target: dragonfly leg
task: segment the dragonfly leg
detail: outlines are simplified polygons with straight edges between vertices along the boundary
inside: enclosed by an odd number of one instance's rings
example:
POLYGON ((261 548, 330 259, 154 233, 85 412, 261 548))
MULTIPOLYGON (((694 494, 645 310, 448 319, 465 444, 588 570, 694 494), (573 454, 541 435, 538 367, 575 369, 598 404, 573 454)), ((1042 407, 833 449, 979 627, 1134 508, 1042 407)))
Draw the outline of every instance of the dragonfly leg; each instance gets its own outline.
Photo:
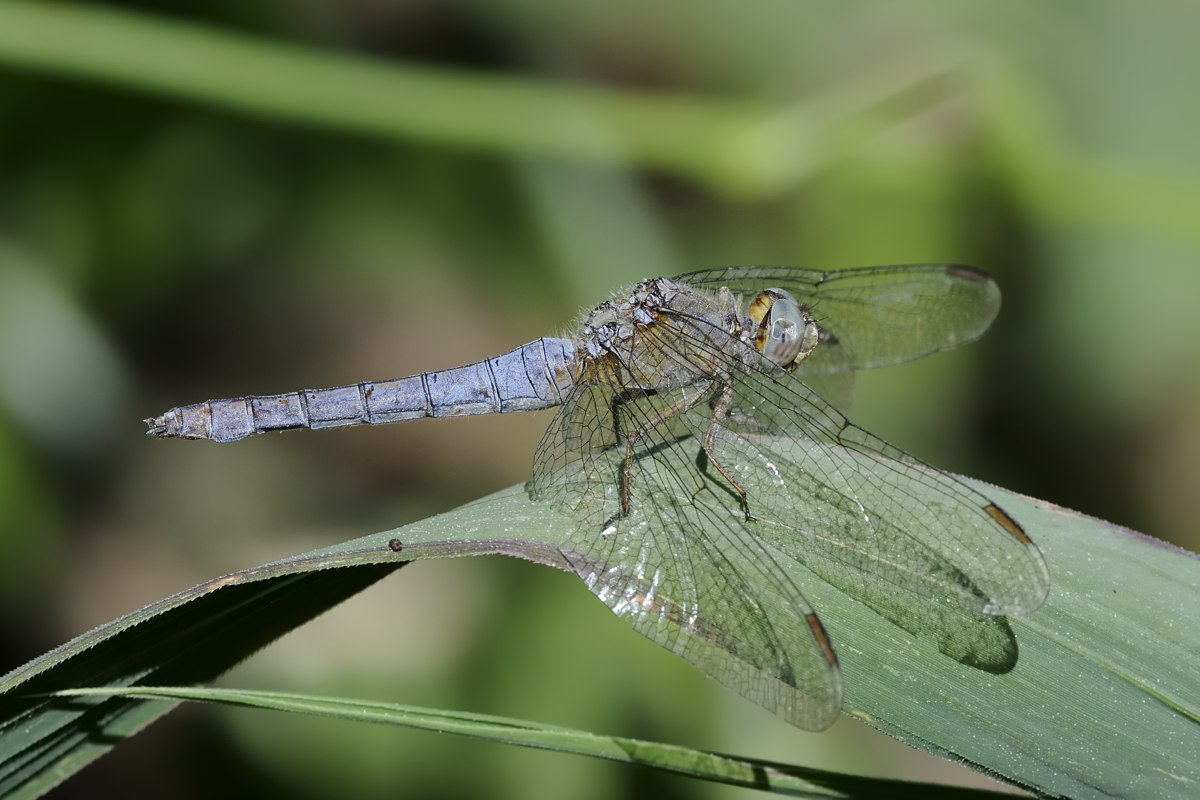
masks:
MULTIPOLYGON (((621 490, 621 505, 620 516, 627 516, 631 507, 631 479, 633 466, 635 447, 639 440, 647 434, 675 417, 688 411, 705 400, 711 387, 711 382, 706 386, 702 387, 692 396, 683 396, 666 407, 661 409, 626 434, 626 451, 622 469, 621 490)), ((620 436, 618 403, 614 402, 614 419, 617 424, 617 431, 620 436)))
POLYGON ((755 519, 749 508, 747 492, 713 454, 716 436, 722 422, 729 416, 733 393, 732 383, 725 382, 714 396, 711 406, 712 410, 711 420, 703 436, 701 444, 703 453, 709 463, 713 465, 738 495, 746 521, 751 521, 755 519))

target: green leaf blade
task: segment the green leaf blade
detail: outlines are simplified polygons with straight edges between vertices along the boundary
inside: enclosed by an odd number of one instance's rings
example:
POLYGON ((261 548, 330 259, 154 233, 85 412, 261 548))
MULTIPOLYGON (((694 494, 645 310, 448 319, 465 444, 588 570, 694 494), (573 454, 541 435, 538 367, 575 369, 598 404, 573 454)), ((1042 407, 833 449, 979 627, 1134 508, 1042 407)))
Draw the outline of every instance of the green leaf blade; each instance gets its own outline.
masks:
MULTIPOLYGON (((1014 516, 1040 545, 1050 566, 1053 590, 1044 607, 1028 617, 1009 619, 1019 647, 1018 664, 1004 675, 973 668, 940 653, 936 642, 914 637, 793 563, 786 566, 824 620, 841 660, 846 689, 845 712, 916 747, 955 759, 1045 794, 1076 797, 1189 796, 1200 783, 1199 678, 1195 669, 1195 643, 1200 641, 1200 618, 1186 612, 1200 597, 1200 566, 1196 557, 1112 525, 972 481, 1014 516)), ((523 487, 514 487, 442 515, 401 528, 302 554, 218 580, 163 601, 89 633, 4 678, 0 714, 3 738, 38 725, 42 735, 9 747, 0 769, 0 780, 26 779, 26 786, 43 785, 95 757, 94 729, 86 717, 68 707, 30 698, 29 694, 101 684, 127 685, 147 674, 130 665, 112 673, 104 647, 123 653, 138 644, 163 662, 149 664, 163 678, 180 642, 169 635, 201 620, 213 630, 261 625, 276 615, 281 603, 223 600, 217 586, 271 585, 376 569, 371 581, 407 560, 501 553, 561 568, 556 546, 570 520, 529 499, 523 487), (76 738, 54 755, 22 763, 13 755, 50 747, 59 729, 76 738), (29 769, 42 770, 41 785, 28 778, 29 769)), ((161 701, 122 701, 104 731, 133 730, 169 708, 161 701)), ((238 636, 217 644, 212 663, 237 661, 249 651, 238 636)), ((314 598, 295 617, 314 616, 332 600, 314 598)))
POLYGON ((92 685, 128 686, 143 682, 197 682, 211 680, 268 643, 395 570, 401 564, 393 563, 363 569, 292 574, 275 567, 257 568, 200 585, 98 627, 14 671, 0 679, 0 796, 37 797, 177 705, 172 701, 117 698, 100 702, 55 698, 49 694, 64 688, 92 685))
POLYGON ((592 733, 497 716, 420 708, 397 704, 289 693, 217 688, 169 687, 131 687, 122 689, 84 689, 62 692, 63 696, 85 698, 99 696, 159 698, 181 701, 188 700, 312 715, 358 722, 368 722, 466 736, 500 743, 594 757, 658 769, 717 782, 809 798, 912 797, 999 798, 1003 794, 884 779, 870 779, 699 750, 668 744, 592 733))

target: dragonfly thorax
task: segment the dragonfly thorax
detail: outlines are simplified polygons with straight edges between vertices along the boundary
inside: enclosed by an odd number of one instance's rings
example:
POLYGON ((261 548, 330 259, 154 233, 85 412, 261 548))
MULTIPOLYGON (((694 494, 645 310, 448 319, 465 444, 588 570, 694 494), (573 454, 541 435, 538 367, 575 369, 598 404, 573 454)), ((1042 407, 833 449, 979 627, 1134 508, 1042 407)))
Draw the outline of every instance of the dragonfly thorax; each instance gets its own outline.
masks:
POLYGON ((589 356, 599 358, 609 354, 614 354, 636 336, 638 327, 651 325, 657 321, 662 311, 679 293, 678 287, 668 279, 660 278, 643 281, 636 284, 627 296, 604 302, 591 311, 584 322, 583 331, 589 356))
POLYGON ((587 360, 612 372, 619 384, 646 389, 658 389, 687 385, 706 379, 724 363, 730 363, 731 352, 736 350, 739 313, 730 293, 717 294, 687 286, 668 278, 657 278, 639 282, 626 295, 604 302, 586 316, 583 326, 583 342, 587 360))

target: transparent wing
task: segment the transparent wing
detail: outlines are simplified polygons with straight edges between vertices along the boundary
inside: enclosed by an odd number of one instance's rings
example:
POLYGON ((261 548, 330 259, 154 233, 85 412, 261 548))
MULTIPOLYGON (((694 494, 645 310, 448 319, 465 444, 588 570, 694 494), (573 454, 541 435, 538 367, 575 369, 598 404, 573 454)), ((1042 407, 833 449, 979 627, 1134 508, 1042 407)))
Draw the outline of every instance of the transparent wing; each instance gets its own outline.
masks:
POLYGON ((598 377, 572 391, 544 437, 535 461, 534 496, 574 509, 582 524, 562 543, 561 551, 594 594, 648 638, 685 659, 714 679, 798 726, 816 731, 830 726, 840 710, 842 689, 835 656, 821 623, 794 583, 747 528, 731 519, 724 491, 697 468, 695 443, 679 414, 655 427, 638 448, 630 492, 634 500, 628 514, 619 517, 625 444, 616 434, 660 418, 663 410, 687 399, 691 388, 639 396, 598 377))
MULTIPOLYGON (((856 597, 880 581, 905 592, 967 610, 993 615, 1029 613, 1043 603, 1049 586, 1048 571, 1038 549, 1013 520, 986 497, 950 475, 921 462, 849 422, 800 381, 762 359, 755 370, 736 377, 732 414, 716 435, 710 456, 735 475, 747 493, 758 537, 856 597)), ((696 427, 709 422, 695 419, 696 427)))
MULTIPOLYGON (((750 513, 757 518, 756 535, 855 596, 866 580, 882 580, 909 593, 991 615, 1026 614, 1041 605, 1048 591, 1049 574, 1039 550, 1014 520, 982 494, 948 474, 923 463, 855 425, 797 378, 738 341, 722 342, 722 355, 712 350, 714 338, 693 335, 694 321, 666 319, 661 323, 675 330, 659 339, 678 341, 698 366, 724 355, 734 392, 727 417, 719 422, 709 456, 732 474, 749 497, 750 513)), ((699 436, 713 421, 707 410, 698 406, 686 413, 690 428, 699 436)))
POLYGON ((640 330, 633 347, 645 349, 645 363, 657 358, 666 371, 697 376, 690 384, 654 391, 635 386, 617 364, 594 362, 568 397, 537 450, 533 495, 575 509, 581 525, 566 538, 561 549, 595 594, 652 640, 684 657, 711 676, 803 727, 818 728, 831 722, 841 699, 836 663, 819 621, 775 556, 788 556, 908 630, 935 635, 942 650, 962 661, 1000 672, 1015 663, 1015 643, 1000 615, 1027 613, 1041 605, 1050 581, 1041 553, 1013 520, 982 494, 856 427, 798 379, 702 319, 667 314, 640 330), (726 415, 720 401, 722 386, 732 390, 726 415), (738 490, 744 491, 752 520, 747 520, 738 490))
POLYGON ((749 266, 712 269, 685 274, 676 279, 697 287, 727 286, 737 294, 752 295, 765 288, 781 287, 812 308, 814 316, 826 336, 819 347, 800 367, 798 374, 816 375, 824 373, 894 365, 965 344, 979 338, 995 318, 1000 308, 1000 290, 985 272, 969 266, 950 264, 924 264, 874 267, 832 271, 819 271, 783 266, 749 266))

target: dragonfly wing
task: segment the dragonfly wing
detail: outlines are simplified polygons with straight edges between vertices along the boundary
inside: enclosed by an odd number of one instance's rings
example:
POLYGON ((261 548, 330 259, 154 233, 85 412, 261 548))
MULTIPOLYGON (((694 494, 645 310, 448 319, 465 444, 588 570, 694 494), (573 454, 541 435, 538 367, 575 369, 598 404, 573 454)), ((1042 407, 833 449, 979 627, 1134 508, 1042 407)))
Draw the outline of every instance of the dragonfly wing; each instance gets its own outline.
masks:
POLYGON ((853 424, 800 381, 764 358, 758 358, 753 369, 736 376, 731 414, 716 436, 712 456, 733 471, 749 496, 750 511, 761 523, 760 538, 857 597, 873 581, 961 608, 994 615, 1029 613, 1041 605, 1048 591, 1049 574, 1039 550, 1014 520, 986 497, 949 474, 925 464, 853 424))
POLYGON ((712 290, 727 285, 734 293, 749 297, 766 288, 782 288, 793 294, 800 303, 809 305, 824 334, 822 342, 797 371, 800 375, 890 366, 963 345, 980 337, 998 314, 1001 296, 995 282, 982 270, 957 264, 922 264, 821 271, 782 266, 728 267, 689 273, 676 280, 712 290))
MULTIPOLYGON (((933 630, 943 651, 997 672, 1015 662, 1015 643, 1001 615, 1031 612, 1046 596, 1049 580, 1041 555, 1016 522, 975 490, 856 427, 800 380, 726 332, 727 319, 681 293, 679 307, 660 306, 651 321, 629 321, 636 334, 609 357, 588 362, 539 446, 531 490, 534 497, 574 510, 580 523, 565 536, 560 550, 595 594, 642 633, 718 680, 804 728, 830 725, 840 705, 841 687, 835 656, 823 629, 783 564, 792 559, 909 630, 933 630), (647 376, 651 386, 634 385, 634 374, 647 376)), ((932 313, 947 305, 965 309, 957 322, 931 322, 904 342, 891 343, 868 336, 838 340, 833 328, 816 350, 841 348, 842 367, 881 365, 951 346, 961 338, 978 334, 995 313, 987 298, 995 286, 977 273, 941 266, 863 271, 857 275, 740 271, 712 276, 711 284, 799 289, 810 284, 821 302, 832 307, 831 321, 875 323, 878 314, 857 308, 884 300, 886 324, 899 331, 908 304, 932 313), (975 304, 933 300, 939 280, 947 298, 960 283, 982 295, 975 304)))
MULTIPOLYGON (((634 502, 626 515, 617 515, 626 445, 592 449, 594 420, 603 410, 611 420, 613 391, 603 385, 582 386, 571 392, 538 449, 532 493, 536 497, 574 509, 581 523, 567 535, 559 549, 592 592, 644 636, 689 661, 704 673, 797 726, 817 731, 833 723, 841 707, 841 684, 835 654, 820 621, 793 582, 763 545, 747 532, 744 515, 730 513, 724 487, 718 486, 698 467, 696 440, 675 430, 683 417, 677 416, 648 432, 636 448, 630 490, 634 502)), ((652 419, 687 396, 681 390, 625 399, 619 413, 625 426, 652 419)))
POLYGON ((612 413, 614 390, 608 384, 580 382, 568 393, 543 436, 535 453, 533 478, 529 487, 534 500, 544 500, 571 510, 589 529, 598 530, 602 521, 619 509, 618 484, 621 455, 616 448, 619 438, 612 413))

